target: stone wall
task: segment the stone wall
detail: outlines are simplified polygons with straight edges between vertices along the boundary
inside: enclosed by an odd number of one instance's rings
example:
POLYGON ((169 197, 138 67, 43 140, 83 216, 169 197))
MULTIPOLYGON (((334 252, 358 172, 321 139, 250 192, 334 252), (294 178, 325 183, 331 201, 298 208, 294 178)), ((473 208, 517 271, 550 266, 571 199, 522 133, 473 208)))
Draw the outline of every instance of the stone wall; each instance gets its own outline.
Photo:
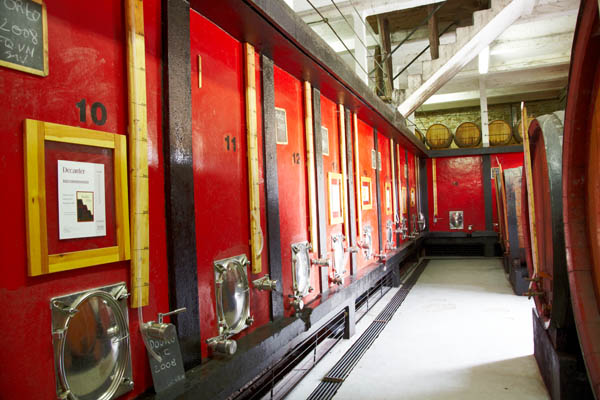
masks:
MULTIPOLYGON (((479 107, 467 107, 435 111, 419 112, 415 112, 415 121, 417 127, 424 135, 431 124, 440 123, 446 125, 453 134, 459 125, 464 122, 473 122, 481 127, 481 116, 479 107)), ((520 103, 504 104, 490 105, 488 108, 488 118, 489 122, 499 119, 507 122, 514 127, 520 118, 520 103)), ((564 109, 564 105, 557 99, 549 100, 534 101, 526 103, 528 114, 534 117, 551 113, 555 111, 564 109)), ((453 142, 451 147, 457 147, 453 142)))

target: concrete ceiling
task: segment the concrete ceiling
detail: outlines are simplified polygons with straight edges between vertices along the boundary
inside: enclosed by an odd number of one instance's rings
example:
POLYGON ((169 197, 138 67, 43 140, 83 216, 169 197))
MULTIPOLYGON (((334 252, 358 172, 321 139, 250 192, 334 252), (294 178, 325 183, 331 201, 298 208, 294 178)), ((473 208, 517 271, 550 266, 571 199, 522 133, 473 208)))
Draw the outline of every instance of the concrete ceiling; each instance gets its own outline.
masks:
MULTIPOLYGON (((547 98, 557 98, 567 85, 571 48, 580 0, 538 0, 532 14, 521 18, 501 34, 490 46, 490 66, 487 75, 479 75, 476 57, 420 107, 422 111, 479 105, 479 92, 480 78, 487 88, 488 104, 547 98)), ((359 18, 365 21, 368 16, 381 13, 400 12, 409 8, 430 4, 436 1, 420 0, 335 0, 336 9, 331 0, 310 0, 336 31, 336 35, 306 0, 287 0, 289 6, 293 1, 294 10, 341 56, 351 65, 355 65, 354 55, 357 46, 362 46, 356 35, 359 18)), ((417 31, 393 56, 394 75, 428 45, 426 26, 417 31)), ((379 38, 366 23, 366 38, 369 72, 373 69, 373 54, 379 38)), ((406 89, 408 74, 420 72, 420 65, 417 61, 393 83, 396 89, 406 89)), ((392 48, 407 35, 407 30, 392 31, 392 48)), ((440 43, 452 43, 456 38, 454 30, 450 30, 441 37, 440 43)), ((431 59, 428 50, 418 60, 431 59)))

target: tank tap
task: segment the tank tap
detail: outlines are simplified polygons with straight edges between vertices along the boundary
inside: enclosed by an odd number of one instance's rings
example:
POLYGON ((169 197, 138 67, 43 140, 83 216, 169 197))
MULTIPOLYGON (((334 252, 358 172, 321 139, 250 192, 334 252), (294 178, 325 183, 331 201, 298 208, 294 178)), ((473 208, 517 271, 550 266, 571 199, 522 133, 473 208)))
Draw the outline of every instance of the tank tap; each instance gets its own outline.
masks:
POLYGON ((263 290, 272 291, 276 290, 277 284, 277 280, 272 280, 270 279, 268 274, 267 274, 262 277, 252 282, 254 287, 259 290, 263 290))
POLYGON ((331 261, 330 260, 326 258, 321 258, 323 259, 312 259, 311 262, 313 265, 317 265, 321 267, 330 267, 331 263, 331 261))
POLYGON ((236 352, 237 348, 237 344, 235 340, 228 339, 222 336, 213 338, 207 340, 208 347, 214 352, 223 354, 231 356, 236 352))
POLYGON ((294 310, 295 314, 299 314, 302 310, 304 307, 304 303, 302 299, 298 296, 299 297, 295 297, 291 302, 291 305, 294 310))
POLYGON ((338 275, 337 275, 331 279, 331 282, 336 284, 338 285, 342 285, 343 283, 343 278, 338 275))
POLYGON ((385 262, 387 259, 387 254, 385 253, 380 253, 373 255, 376 257, 378 257, 381 262, 385 262))

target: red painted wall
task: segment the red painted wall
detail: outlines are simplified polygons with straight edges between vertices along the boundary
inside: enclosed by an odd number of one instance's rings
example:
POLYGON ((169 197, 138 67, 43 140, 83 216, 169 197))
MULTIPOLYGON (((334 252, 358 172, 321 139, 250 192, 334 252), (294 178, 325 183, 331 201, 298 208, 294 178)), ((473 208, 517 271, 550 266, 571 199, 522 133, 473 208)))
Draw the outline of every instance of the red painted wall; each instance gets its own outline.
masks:
POLYGON ((406 160, 408 167, 408 206, 410 210, 409 232, 411 233, 419 229, 416 224, 418 217, 417 187, 416 178, 415 161, 415 157, 413 153, 408 152, 406 160))
MULTIPOLYGON (((330 215, 330 206, 329 201, 330 197, 329 188, 329 172, 341 174, 340 141, 339 111, 336 103, 321 95, 321 123, 328 131, 329 151, 328 155, 323 154, 323 165, 325 185, 326 190, 325 197, 325 203, 327 227, 326 232, 328 257, 333 261, 332 236, 338 234, 343 234, 343 223, 331 224, 330 215)), ((335 275, 333 266, 329 266, 329 276, 330 278, 329 287, 337 285, 331 281, 335 275)), ((346 266, 343 270, 347 271, 341 276, 344 278, 350 276, 350 269, 348 265, 348 257, 345 258, 346 266)))
POLYGON ((472 225, 473 231, 485 231, 485 216, 482 174, 482 156, 466 156, 464 157, 445 157, 436 159, 438 211, 438 222, 434 223, 433 197, 432 160, 427 160, 428 172, 429 212, 430 231, 449 231, 449 211, 463 211, 464 223, 464 232, 468 232, 468 226, 472 225))
MULTIPOLYGON (((372 168, 371 159, 371 151, 374 147, 373 128, 357 118, 359 155, 359 176, 370 178, 372 187, 371 191, 372 201, 372 208, 367 210, 362 210, 362 223, 363 229, 366 225, 371 227, 373 248, 373 255, 380 252, 378 241, 377 205, 376 200, 376 171, 372 168)), ((357 252, 357 261, 359 269, 375 262, 376 258, 365 259, 362 251, 357 252)), ((362 232, 357 230, 357 237, 362 240, 362 232)), ((360 201, 360 192, 357 195, 357 201, 360 201)), ((357 205, 357 210, 361 210, 360 205, 357 205)))
POLYGON ((392 224, 394 219, 393 211, 394 213, 393 193, 390 151, 390 139, 378 132, 378 149, 381 154, 382 170, 380 173, 380 194, 382 213, 381 211, 382 221, 382 242, 383 248, 387 251, 388 247, 395 247, 396 246, 395 235, 393 233, 393 240, 388 246, 387 239, 387 222, 391 220, 392 224), (386 183, 389 187, 389 200, 386 194, 386 183))
MULTIPOLYGON (((124 281, 131 287, 129 262, 113 263, 31 278, 27 277, 24 197, 23 120, 29 118, 127 135, 127 87, 123 4, 119 2, 98 2, 91 13, 88 3, 77 1, 46 2, 48 22, 49 74, 46 78, 0 67, 0 151, 0 177, 5 188, 0 201, 4 228, 0 232, 0 253, 2 257, 3 275, 0 281, 0 310, 9 330, 4 336, 4 345, 0 357, 0 392, 12 399, 56 399, 49 301, 52 297, 124 281), (90 105, 100 101, 107 109, 107 120, 103 126, 94 125, 90 117, 90 105), (79 109, 74 105, 83 99, 87 102, 87 123, 80 122, 79 109)), ((147 80, 150 240, 150 305, 143 310, 147 320, 156 318, 156 313, 168 311, 167 275, 162 134, 160 1, 148 0, 144 2, 147 80)), ((131 308, 129 314, 133 369, 134 391, 123 398, 131 398, 147 389, 152 383, 145 350, 139 334, 137 311, 131 308)))
MULTIPOLYGON (((507 169, 511 168, 522 167, 524 164, 523 153, 506 153, 500 154, 491 155, 491 168, 498 167, 500 162, 503 169, 507 169)), ((498 223, 498 215, 496 201, 496 189, 492 179, 492 199, 493 219, 493 223, 496 224, 498 223)), ((498 229, 495 224, 493 228, 497 231, 498 229)))
MULTIPOLYGON (((398 212, 400 220, 398 225, 398 229, 402 228, 401 227, 402 218, 407 218, 408 202, 407 198, 408 194, 408 184, 406 168, 406 160, 405 149, 397 144, 396 147, 396 152, 398 173, 396 178, 398 183, 398 196, 399 212, 398 212)), ((400 235, 400 244, 406 242, 409 238, 403 239, 400 235)))
MULTIPOLYGON (((293 295, 292 258, 291 244, 309 240, 308 228, 309 224, 306 159, 306 143, 304 121, 303 91, 301 82, 277 66, 274 66, 275 107, 285 109, 286 113, 288 137, 288 144, 277 144, 277 156, 279 195, 280 231, 282 263, 282 282, 284 301, 285 315, 290 317, 294 312, 289 295, 293 295)), ((311 285, 314 289, 312 293, 304 297, 305 303, 313 299, 320 291, 319 283, 318 266, 311 266, 311 285)))
MULTIPOLYGON (((251 259, 249 244, 250 231, 249 222, 247 148, 245 115, 244 78, 244 60, 242 44, 196 12, 191 12, 191 58, 196 61, 199 54, 202 60, 202 88, 198 87, 198 62, 192 62, 192 116, 197 252, 198 288, 202 341, 203 358, 209 355, 205 340, 218 335, 217 320, 215 306, 214 261, 243 254, 251 259), (236 142, 235 149, 233 143, 234 137, 236 142)), ((255 320, 254 324, 236 336, 239 337, 268 322, 270 317, 269 291, 262 292, 252 288, 250 294, 251 313, 255 320)), ((268 272, 267 234, 264 213, 264 181, 262 168, 260 170, 261 224, 265 242, 262 254, 262 274, 253 275, 248 266, 248 278, 250 282, 268 272)), ((260 77, 259 58, 257 53, 256 60, 257 115, 260 116, 260 77)), ((259 117, 259 165, 262 165, 262 150, 261 129, 259 117)))

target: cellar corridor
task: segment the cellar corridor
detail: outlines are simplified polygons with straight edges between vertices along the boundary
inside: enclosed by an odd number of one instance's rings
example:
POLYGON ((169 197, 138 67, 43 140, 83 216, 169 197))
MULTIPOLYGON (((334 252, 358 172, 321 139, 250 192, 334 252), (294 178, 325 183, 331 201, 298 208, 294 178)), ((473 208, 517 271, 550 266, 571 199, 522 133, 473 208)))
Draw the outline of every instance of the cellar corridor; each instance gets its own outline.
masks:
MULTIPOLYGON (((341 386, 334 398, 348 399, 549 399, 533 355, 532 300, 514 294, 505 276, 500 259, 431 259, 425 269, 399 309, 341 386)), ((396 293, 396 288, 385 295, 357 325, 357 332, 351 340, 341 342, 325 356, 287 398, 292 399, 306 399, 336 362, 371 323, 396 293)))

